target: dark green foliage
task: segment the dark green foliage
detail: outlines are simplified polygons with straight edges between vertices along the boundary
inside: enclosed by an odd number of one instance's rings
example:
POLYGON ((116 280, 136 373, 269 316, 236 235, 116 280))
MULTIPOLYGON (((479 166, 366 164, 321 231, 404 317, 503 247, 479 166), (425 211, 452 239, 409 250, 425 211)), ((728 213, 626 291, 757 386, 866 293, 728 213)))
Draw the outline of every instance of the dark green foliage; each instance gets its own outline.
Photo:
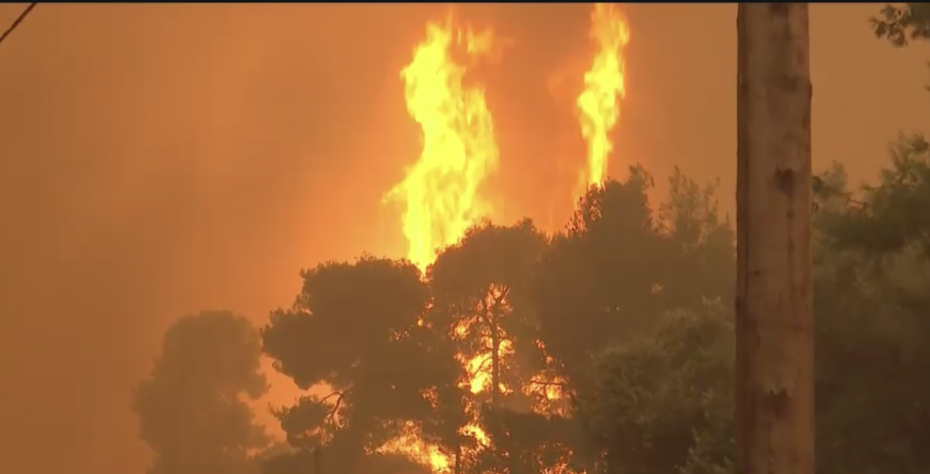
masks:
POLYGON ((926 472, 930 467, 930 456, 918 447, 928 439, 926 401, 930 388, 920 373, 930 357, 930 346, 926 343, 930 305, 927 290, 930 280, 930 261, 927 254, 927 206, 930 193, 926 142, 920 136, 901 137, 891 148, 891 165, 881 171, 877 186, 866 186, 858 193, 846 192, 841 169, 835 169, 830 180, 837 184, 832 204, 817 214, 819 237, 815 265, 815 313, 817 317, 817 387, 819 470, 836 472, 852 470, 926 472))
MULTIPOLYGON (((437 413, 422 393, 433 389, 442 400, 452 403, 460 393, 456 386, 461 369, 454 361, 452 351, 433 336, 430 328, 419 326, 429 301, 429 288, 420 280, 418 269, 408 262, 363 257, 355 263, 327 263, 303 273, 304 286, 292 309, 273 312, 269 325, 262 330, 265 352, 274 359, 276 368, 304 387, 325 385, 332 392, 326 397, 303 397, 296 405, 279 410, 278 415, 291 445, 306 449, 324 445, 331 461, 357 458, 391 440, 397 425, 409 422, 429 424, 437 413)), ((353 464, 350 469, 362 468, 353 464)))
POLYGON ((716 302, 694 309, 667 312, 653 329, 626 343, 611 346, 596 356, 592 369, 594 374, 588 386, 581 387, 574 399, 575 415, 606 472, 675 474, 685 472, 710 474, 709 466, 717 466, 724 470, 729 468, 730 453, 735 449, 731 437, 733 384, 732 377, 735 346, 732 314, 716 302))
POLYGON ((732 235, 727 223, 718 219, 712 187, 702 187, 682 176, 677 169, 670 179, 668 197, 655 212, 650 210, 647 195, 653 181, 643 169, 634 167, 626 182, 609 181, 603 188, 593 188, 582 198, 566 232, 555 237, 544 258, 537 280, 536 294, 542 336, 551 354, 570 367, 584 367, 589 356, 619 339, 627 338, 648 327, 666 310, 700 303, 703 298, 725 298, 732 293, 733 258, 732 235))
POLYGON ((930 4, 924 3, 905 3, 895 5, 887 4, 883 7, 877 16, 870 19, 871 27, 876 36, 887 40, 896 47, 903 47, 914 41, 925 41, 930 39, 930 4))
MULTIPOLYGON (((443 250, 423 277, 410 262, 364 257, 353 263, 326 263, 302 273, 304 285, 291 308, 275 311, 259 336, 244 319, 223 312, 184 317, 166 334, 162 356, 134 396, 144 438, 156 453, 153 474, 255 474, 426 474, 425 457, 383 448, 412 433, 447 456, 450 474, 535 474, 571 470, 593 474, 723 474, 731 472, 733 351, 732 302, 734 252, 730 223, 718 215, 713 186, 700 186, 675 170, 662 203, 649 204, 650 176, 635 166, 627 180, 590 189, 564 231, 547 237, 526 220, 507 227, 486 222, 471 229, 460 242, 443 250), (276 410, 289 446, 263 449, 266 442, 240 399, 259 396, 265 390, 257 361, 262 348, 278 370, 314 393, 276 410), (476 395, 466 383, 472 376, 462 362, 477 358, 491 377, 476 395), (550 401, 541 388, 558 386, 565 397, 550 401), (463 427, 479 425, 486 439, 463 427)), ((923 447, 930 439, 930 384, 924 376, 929 357, 930 216, 930 148, 921 137, 903 137, 891 148, 891 161, 874 186, 851 190, 839 165, 815 178, 814 253, 817 386, 818 468, 820 473, 930 472, 930 455, 923 447)))
POLYGON ((897 46, 907 45, 909 41, 930 39, 930 4, 922 3, 906 3, 896 6, 888 4, 880 12, 879 16, 871 19, 871 24, 874 32, 880 38, 885 38, 897 46))
POLYGON ((429 298, 429 289, 420 282, 418 270, 412 264, 368 257, 364 257, 354 264, 330 262, 302 273, 303 287, 292 308, 288 310, 279 310, 272 314, 270 324, 262 330, 265 352, 274 359, 278 370, 294 379, 299 386, 306 388, 324 381, 338 389, 352 384, 359 369, 355 364, 361 359, 374 364, 385 351, 395 333, 402 333, 415 326, 429 298))
MULTIPOLYGON (((890 148, 891 166, 881 169, 879 183, 875 186, 864 187, 857 201, 835 186, 820 193, 832 193, 834 197, 840 194, 846 195, 848 206, 826 208, 820 218, 825 230, 823 237, 829 239, 831 244, 840 249, 853 248, 878 256, 893 255, 910 247, 924 253, 930 253, 930 198, 930 145, 921 135, 901 136, 890 148)), ((832 177, 827 178, 844 184, 841 177, 842 170, 835 170, 832 177)))
MULTIPOLYGON (((926 250, 926 199, 930 198, 925 142, 918 137, 902 137, 892 149, 890 166, 881 172, 879 183, 856 192, 848 190, 842 168, 837 166, 815 179, 814 301, 816 318, 816 365, 818 473, 870 472, 928 472, 930 458, 921 447, 930 437, 930 411, 926 407, 930 386, 922 375, 930 356, 928 332, 930 264, 926 250)), ((732 434, 732 333, 728 308, 713 305, 703 310, 692 306, 686 312, 671 312, 657 328, 604 350, 596 359, 590 383, 576 388, 575 418, 582 423, 603 472, 647 472, 720 474, 731 472, 732 434)))

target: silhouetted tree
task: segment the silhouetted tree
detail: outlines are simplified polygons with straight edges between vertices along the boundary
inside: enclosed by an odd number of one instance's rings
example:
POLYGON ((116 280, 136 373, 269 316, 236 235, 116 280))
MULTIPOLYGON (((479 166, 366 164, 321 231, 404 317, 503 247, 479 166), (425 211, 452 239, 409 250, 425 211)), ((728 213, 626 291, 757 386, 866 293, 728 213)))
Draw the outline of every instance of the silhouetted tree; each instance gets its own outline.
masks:
POLYGON ((418 269, 408 262, 364 257, 353 263, 327 263, 302 273, 304 285, 292 308, 273 312, 269 325, 262 329, 265 353, 273 359, 276 369, 293 379, 302 388, 329 392, 324 396, 304 396, 295 405, 280 409, 278 416, 292 446, 305 450, 322 447, 328 467, 341 473, 365 471, 367 463, 374 462, 368 455, 409 429, 422 435, 422 425, 437 417, 436 397, 455 399, 461 368, 454 359, 452 351, 421 322, 430 297, 428 286, 421 281, 418 269))
MULTIPOLYGON (((484 473, 509 473, 536 472, 553 464, 555 459, 544 459, 554 449, 561 418, 534 412, 534 408, 544 401, 548 367, 545 352, 538 339, 532 293, 533 276, 549 240, 528 219, 508 227, 486 223, 470 228, 460 242, 443 250, 428 272, 435 299, 429 322, 440 327, 454 342, 461 360, 484 360, 484 366, 471 368, 476 372, 491 373, 473 402, 469 409, 478 418, 491 443, 491 447, 479 450, 477 459, 468 459, 467 467, 456 461, 457 473, 467 468, 484 473)), ((463 439, 464 446, 477 447, 473 439, 463 439)), ((455 460, 460 459, 462 451, 457 448, 455 460)))
POLYGON ((267 445, 267 439, 262 429, 254 423, 251 408, 242 400, 259 398, 267 388, 260 367, 261 344, 258 333, 246 318, 221 311, 208 311, 179 319, 165 334, 161 353, 148 377, 137 386, 133 395, 133 409, 140 419, 140 438, 149 445, 156 456, 149 470, 150 474, 238 474, 254 472, 255 466, 249 455, 267 445))
POLYGON ((531 364, 538 371, 544 364, 535 341, 532 302, 530 290, 533 273, 547 244, 547 238, 527 220, 512 227, 503 227, 488 223, 469 229, 460 242, 442 251, 428 271, 430 283, 435 299, 432 322, 443 327, 449 336, 457 341, 461 356, 467 359, 486 357, 489 367, 482 367, 492 375, 486 388, 493 404, 501 396, 501 384, 520 391, 521 375, 512 371, 509 378, 506 373, 508 368, 519 369, 516 359, 504 364, 502 344, 508 343, 522 357, 525 364, 531 364))
POLYGON ((894 254, 908 248, 930 256, 930 202, 930 145, 922 135, 913 134, 899 137, 889 148, 891 164, 880 172, 878 185, 867 186, 854 196, 835 187, 824 190, 820 193, 844 198, 850 206, 840 207, 841 212, 825 213, 821 218, 824 224, 831 227, 828 236, 831 240, 831 245, 838 248, 860 248, 878 256, 894 254))
MULTIPOLYGON (((886 234, 903 228, 886 226, 888 221, 911 222, 900 214, 902 207, 879 204, 887 195, 897 195, 902 182, 909 182, 910 166, 897 167, 894 149, 891 166, 881 171, 879 182, 858 192, 849 190, 841 167, 836 166, 816 179, 817 204, 814 216, 813 278, 816 321, 816 373, 817 471, 821 473, 876 472, 926 472, 930 467, 930 456, 921 447, 930 437, 930 411, 924 402, 930 395, 930 385, 922 374, 930 357, 928 314, 930 303, 924 295, 930 284, 930 256, 925 255, 919 233, 908 239, 894 238, 900 245, 885 245, 886 234)), ((589 440, 586 448, 598 455, 598 468, 587 472, 670 472, 680 474, 721 474, 732 471, 733 434, 731 390, 733 363, 731 309, 714 303, 670 312, 656 328, 605 349, 595 357, 589 384, 575 387, 575 417, 589 440), (611 449, 619 450, 620 455, 610 456, 611 449)), ((930 189, 915 186, 910 192, 924 194, 930 189)))
POLYGON ((617 340, 632 337, 652 324, 667 309, 701 303, 702 299, 732 295, 733 256, 732 231, 718 217, 712 187, 702 187, 684 177, 676 170, 669 182, 669 198, 653 213, 646 194, 652 186, 652 179, 641 167, 633 167, 626 182, 609 181, 602 187, 591 188, 581 200, 565 232, 555 236, 544 257, 536 281, 535 298, 541 334, 548 350, 562 364, 569 378, 586 368, 591 356, 617 340))
POLYGON ((836 166, 820 178, 827 186, 819 193, 815 224, 814 294, 817 346, 818 471, 842 472, 866 467, 873 472, 897 470, 920 473, 930 469, 930 456, 918 446, 930 437, 930 412, 923 401, 930 395, 930 386, 920 372, 930 354, 928 314, 930 303, 926 290, 930 285, 930 256, 926 252, 926 234, 920 230, 926 221, 916 202, 930 202, 930 188, 923 184, 928 167, 925 147, 912 145, 913 137, 901 137, 891 148, 891 166, 880 171, 878 183, 855 192, 847 189, 843 168, 836 166))

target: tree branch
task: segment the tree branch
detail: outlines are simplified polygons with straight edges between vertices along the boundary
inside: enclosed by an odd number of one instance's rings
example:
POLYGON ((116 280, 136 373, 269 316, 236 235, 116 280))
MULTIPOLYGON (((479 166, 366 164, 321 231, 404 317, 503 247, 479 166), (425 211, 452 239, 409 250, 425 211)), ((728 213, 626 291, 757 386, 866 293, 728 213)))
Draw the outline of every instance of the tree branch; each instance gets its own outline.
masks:
POLYGON ((326 422, 341 428, 342 427, 338 422, 336 416, 338 411, 341 406, 344 397, 352 391, 352 387, 340 392, 336 390, 320 400, 321 403, 326 403, 327 401, 335 396, 336 398, 334 405, 332 409, 326 418, 326 422))
POLYGON ((566 386, 565 382, 554 381, 536 380, 530 380, 523 386, 525 387, 534 386, 532 385, 539 386, 554 386, 562 388, 566 386))
POLYGON ((33 2, 28 5, 20 14, 3 34, 0 38, 0 44, 2 44, 7 38, 20 24, 37 5, 37 3, 33 2))

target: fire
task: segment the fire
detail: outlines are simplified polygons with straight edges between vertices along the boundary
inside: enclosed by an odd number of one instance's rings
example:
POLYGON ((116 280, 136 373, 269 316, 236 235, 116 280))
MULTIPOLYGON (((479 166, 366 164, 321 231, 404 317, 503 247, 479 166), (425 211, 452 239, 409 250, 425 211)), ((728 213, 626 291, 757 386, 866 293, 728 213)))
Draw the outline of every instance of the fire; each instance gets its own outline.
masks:
MULTIPOLYGON (((488 353, 484 353, 474 357, 469 360, 461 360, 469 376, 467 387, 474 395, 494 388, 492 382, 492 370, 491 366, 492 354, 488 353)), ((514 351, 510 340, 503 340, 500 345, 498 355, 501 357, 512 355, 514 351)), ((497 389, 499 393, 508 393, 511 391, 505 384, 501 383, 497 389)), ((482 337, 482 343, 486 346, 491 346, 491 337, 482 337)))
POLYGON ((591 67, 584 75, 584 90, 577 99, 582 134, 587 144, 587 163, 579 178, 579 184, 583 191, 592 185, 601 185, 606 178, 608 165, 608 157, 614 147, 609 135, 620 117, 620 101, 625 95, 625 68, 624 49, 630 38, 629 27, 624 17, 614 4, 606 3, 596 3, 591 16, 592 21, 590 35, 595 47, 595 53, 591 67))
MULTIPOLYGON (((408 169, 404 180, 391 189, 384 199, 403 204, 403 232, 409 243, 408 259, 424 272, 437 256, 437 251, 460 240, 468 228, 480 219, 488 216, 490 210, 480 193, 482 184, 499 166, 499 154, 494 133, 494 124, 482 88, 462 82, 470 65, 493 52, 491 33, 475 34, 471 30, 455 28, 450 18, 445 23, 428 23, 425 40, 413 49, 413 61, 402 70, 407 110, 422 129, 422 152, 416 163, 408 169)), ((624 95, 624 65, 622 51, 629 38, 626 22, 612 5, 597 4, 592 15, 593 27, 591 35, 597 46, 592 68, 584 75, 585 90, 577 99, 583 135, 588 144, 588 162, 582 180, 585 187, 603 182, 612 145, 609 135, 620 115, 619 101, 624 95)), ((430 467, 433 473, 450 473, 455 461, 437 447, 425 442, 416 423, 407 423, 401 436, 381 447, 380 451, 402 453, 430 467)), ((461 356, 459 360, 469 376, 460 385, 474 394, 491 391, 501 395, 513 394, 514 388, 492 383, 491 354, 485 353, 472 357, 461 356)), ((538 411, 558 413, 562 381, 545 372, 534 378, 537 383, 515 389, 542 399, 538 411)), ((477 409, 468 408, 473 420, 460 430, 460 434, 473 436, 481 447, 489 447, 490 440, 477 421, 477 409)), ((500 358, 513 357, 513 343, 505 337, 498 346, 500 358)), ((464 335, 465 327, 455 327, 458 336, 464 335)), ((419 326, 428 324, 420 319, 419 326)))
MULTIPOLYGON (((499 154, 494 134, 493 120, 480 87, 464 85, 463 79, 470 64, 493 53, 491 31, 477 34, 468 29, 455 28, 450 17, 445 23, 428 23, 425 41, 414 48, 413 61, 400 72, 405 84, 405 99, 409 114, 420 125, 422 132, 422 151, 418 160, 407 172, 405 179, 390 191, 384 199, 404 204, 403 232, 409 243, 408 259, 423 272, 435 260, 437 250, 459 241, 470 226, 488 215, 489 208, 480 198, 479 191, 484 179, 497 170, 499 154), (464 58, 469 64, 458 63, 453 56, 464 58)), ((436 447, 424 442, 415 425, 409 424, 402 436, 383 446, 380 450, 403 453, 429 466, 434 473, 449 472, 453 461, 436 447)), ((462 429, 462 433, 472 435, 482 444, 487 444, 487 435, 473 422, 462 429)), ((473 380, 464 385, 480 390, 473 380)))
POLYGON ((427 443, 423 441, 419 433, 419 428, 413 423, 406 423, 404 427, 402 434, 381 447, 378 451, 383 452, 387 452, 402 453, 422 464, 430 466, 432 473, 443 473, 451 471, 451 460, 440 451, 438 447, 427 443))
POLYGON ((426 40, 415 48, 413 61, 400 73, 405 82, 405 96, 408 112, 422 129, 422 151, 419 159, 407 172, 406 178, 389 192, 387 199, 402 202, 405 208, 403 216, 403 232, 409 243, 408 258, 423 271, 436 259, 436 250, 457 242, 469 227, 487 214, 479 196, 479 188, 486 177, 498 168, 498 150, 494 135, 493 121, 481 87, 466 87, 462 81, 468 67, 453 60, 453 53, 460 54, 472 62, 491 53, 492 37, 490 33, 476 34, 471 31, 454 28, 450 19, 443 24, 428 23, 426 40))

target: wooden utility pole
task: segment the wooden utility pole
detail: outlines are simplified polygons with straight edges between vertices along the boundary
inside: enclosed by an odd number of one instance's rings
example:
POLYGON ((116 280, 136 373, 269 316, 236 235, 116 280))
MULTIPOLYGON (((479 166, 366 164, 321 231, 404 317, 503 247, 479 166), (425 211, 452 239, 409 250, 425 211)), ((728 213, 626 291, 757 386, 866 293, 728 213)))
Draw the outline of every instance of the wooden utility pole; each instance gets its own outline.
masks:
POLYGON ((808 3, 740 3, 738 7, 738 130, 737 203, 737 390, 737 474, 814 474, 813 321, 811 279, 811 87, 809 69, 808 3))

